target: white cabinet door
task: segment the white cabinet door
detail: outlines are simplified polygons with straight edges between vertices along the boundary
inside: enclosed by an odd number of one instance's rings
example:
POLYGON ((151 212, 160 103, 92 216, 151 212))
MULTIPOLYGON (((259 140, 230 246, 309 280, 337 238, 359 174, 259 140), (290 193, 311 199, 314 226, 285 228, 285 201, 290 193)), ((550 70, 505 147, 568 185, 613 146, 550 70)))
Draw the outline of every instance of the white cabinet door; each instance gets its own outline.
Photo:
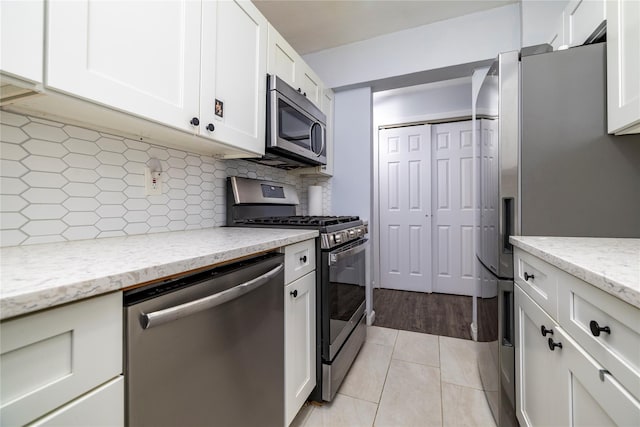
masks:
POLYGON ((316 280, 315 271, 302 277, 285 287, 285 403, 285 425, 289 425, 315 386, 316 382, 316 318, 315 314, 316 304, 316 297, 315 286, 316 280))
POLYGON ((606 4, 605 0, 570 0, 564 12, 565 43, 572 47, 582 45, 587 39, 606 18, 606 4))
POLYGON ((124 377, 120 376, 115 379, 82 396, 34 423, 29 425, 29 427, 84 427, 88 426, 97 427, 109 427, 124 426, 124 377))
POLYGON ((301 64, 298 68, 300 73, 298 79, 297 79, 300 85, 300 89, 303 94, 320 109, 322 108, 323 96, 323 85, 318 76, 313 72, 309 66, 300 59, 301 64))
POLYGON ((267 69, 268 74, 276 75, 296 90, 303 94, 319 108, 322 109, 323 97, 323 85, 319 78, 308 65, 304 62, 302 58, 280 34, 269 24, 268 60, 267 69))
POLYGON ((202 52, 202 76, 200 106, 200 132, 204 136, 260 154, 264 154, 265 141, 267 38, 267 20, 250 1, 203 1, 202 52))
POLYGON ((607 0, 607 86, 608 108, 608 132, 617 134, 640 133, 640 2, 636 0, 607 0))
POLYGON ((563 367, 562 362, 563 354, 558 348, 550 349, 549 340, 558 341, 557 325, 543 310, 516 285, 515 289, 515 322, 516 334, 515 338, 516 356, 516 412, 518 420, 522 426, 534 426, 569 425, 569 394, 562 377, 563 367), (542 328, 553 331, 542 335, 542 328))
POLYGON ((554 337, 563 347, 558 351, 562 353, 562 372, 559 378, 561 385, 568 384, 569 388, 564 391, 571 396, 570 405, 571 421, 565 425, 576 426, 613 426, 640 425, 640 403, 602 366, 593 359, 562 330, 558 328, 554 337))
POLYGON ((177 128, 191 130, 190 119, 198 116, 199 102, 200 68, 201 3, 192 0, 114 1, 48 1, 46 83, 48 87, 177 128))
POLYGON ((334 94, 332 89, 325 89, 323 93, 322 110, 326 116, 326 165, 319 167, 321 173, 328 176, 333 176, 333 164, 334 142, 334 94))
POLYGON ((122 292, 117 292, 3 321, 0 325, 0 396, 1 405, 0 425, 23 425, 36 419, 121 374, 122 368, 122 292))
POLYGON ((298 54, 289 44, 277 31, 270 23, 268 26, 268 54, 267 71, 269 74, 278 76, 289 85, 297 89, 300 85, 296 86, 299 72, 298 67, 300 66, 301 60, 298 54))
POLYGON ((0 70, 13 76, 33 82, 42 82, 43 77, 44 19, 44 0, 23 1, 11 0, 3 0, 0 4, 0 70))

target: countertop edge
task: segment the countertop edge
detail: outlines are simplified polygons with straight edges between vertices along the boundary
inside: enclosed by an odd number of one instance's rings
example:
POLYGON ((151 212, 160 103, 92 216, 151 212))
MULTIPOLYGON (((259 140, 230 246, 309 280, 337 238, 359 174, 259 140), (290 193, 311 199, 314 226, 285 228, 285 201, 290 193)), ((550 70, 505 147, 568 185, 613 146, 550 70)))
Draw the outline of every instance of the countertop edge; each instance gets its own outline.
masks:
POLYGON ((318 237, 318 230, 306 230, 298 235, 279 238, 266 242, 262 242, 191 258, 187 258, 171 262, 103 276, 88 280, 83 280, 44 289, 39 289, 11 295, 0 295, 0 320, 6 320, 42 310, 121 290, 130 286, 159 279, 184 272, 210 266, 268 251, 318 237))
POLYGON ((637 308, 640 308, 640 291, 627 284, 605 274, 603 272, 594 270, 539 248, 523 240, 530 236, 511 236, 510 241, 513 245, 543 260, 567 273, 572 275, 613 296, 637 308))

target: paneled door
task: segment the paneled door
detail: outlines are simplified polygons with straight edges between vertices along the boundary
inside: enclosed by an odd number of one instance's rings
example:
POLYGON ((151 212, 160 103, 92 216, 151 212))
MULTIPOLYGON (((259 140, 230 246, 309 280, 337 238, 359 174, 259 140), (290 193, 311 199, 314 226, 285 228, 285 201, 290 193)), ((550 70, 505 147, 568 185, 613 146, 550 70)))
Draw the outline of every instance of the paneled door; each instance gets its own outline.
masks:
POLYGON ((382 129, 379 133, 379 172, 380 246, 380 279, 382 288, 424 292, 431 292, 431 170, 430 166, 431 142, 431 127, 426 125, 382 129))
POLYGON ((434 260, 435 278, 433 292, 466 295, 474 295, 474 276, 475 250, 474 245, 473 162, 472 121, 457 122, 440 124, 432 126, 432 138, 434 146, 433 179, 434 209, 434 260))

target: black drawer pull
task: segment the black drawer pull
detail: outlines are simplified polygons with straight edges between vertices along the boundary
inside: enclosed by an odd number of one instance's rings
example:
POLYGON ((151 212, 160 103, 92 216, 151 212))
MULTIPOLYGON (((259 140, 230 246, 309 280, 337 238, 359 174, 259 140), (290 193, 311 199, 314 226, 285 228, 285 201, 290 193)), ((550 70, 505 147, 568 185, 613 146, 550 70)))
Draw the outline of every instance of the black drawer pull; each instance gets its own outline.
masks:
POLYGON ((524 277, 526 282, 527 281, 531 279, 534 279, 535 278, 534 274, 529 274, 526 272, 524 272, 524 277))
POLYGON ((601 332, 605 332, 608 334, 612 333, 611 332, 610 328, 608 326, 600 327, 598 323, 594 320, 592 320, 589 325, 590 325, 591 332, 593 336, 598 337, 596 336, 600 336, 601 332))
POLYGON ((550 350, 553 351, 555 350, 555 347, 562 349, 562 344, 561 342, 555 343, 554 342, 552 338, 549 338, 548 341, 548 345, 550 350))
POLYGON ((544 338, 547 334, 549 334, 553 335, 553 330, 551 329, 545 329, 547 328, 543 325, 541 325, 541 333, 544 338))
POLYGON ((295 298, 297 297, 298 293, 298 291, 296 290, 292 291, 291 290, 290 295, 291 295, 295 298))
POLYGON ((306 263, 307 261, 307 256, 305 255, 301 257, 300 258, 301 263, 306 263))

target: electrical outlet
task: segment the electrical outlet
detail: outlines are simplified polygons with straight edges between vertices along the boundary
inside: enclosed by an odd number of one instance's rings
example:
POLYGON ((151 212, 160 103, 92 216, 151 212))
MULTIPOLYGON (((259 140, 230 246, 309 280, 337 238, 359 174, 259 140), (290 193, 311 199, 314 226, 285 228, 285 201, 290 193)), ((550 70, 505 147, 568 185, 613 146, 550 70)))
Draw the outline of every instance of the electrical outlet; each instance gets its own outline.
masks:
POLYGON ((151 171, 150 167, 145 167, 145 187, 147 195, 158 195, 162 194, 162 181, 161 172, 157 171, 151 171))

